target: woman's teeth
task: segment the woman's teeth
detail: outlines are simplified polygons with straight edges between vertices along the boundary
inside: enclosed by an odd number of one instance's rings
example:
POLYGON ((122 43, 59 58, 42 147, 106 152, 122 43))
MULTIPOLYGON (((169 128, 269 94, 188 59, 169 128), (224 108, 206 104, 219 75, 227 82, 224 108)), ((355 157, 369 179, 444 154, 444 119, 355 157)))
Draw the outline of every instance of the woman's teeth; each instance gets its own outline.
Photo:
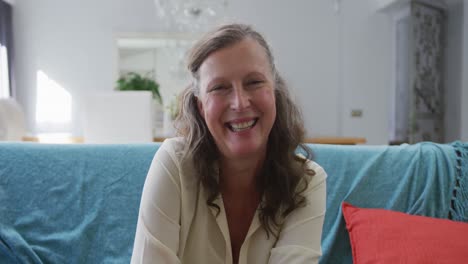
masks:
POLYGON ((236 132, 244 130, 251 128, 255 124, 256 120, 257 119, 246 122, 236 123, 229 123, 229 126, 232 131, 236 132))

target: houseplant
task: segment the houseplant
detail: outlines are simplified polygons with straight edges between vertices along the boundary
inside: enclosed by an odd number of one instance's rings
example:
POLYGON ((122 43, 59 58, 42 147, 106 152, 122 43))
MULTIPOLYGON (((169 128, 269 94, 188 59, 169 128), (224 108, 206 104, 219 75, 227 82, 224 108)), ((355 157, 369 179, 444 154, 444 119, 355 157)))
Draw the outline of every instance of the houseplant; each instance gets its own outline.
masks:
POLYGON ((130 72, 120 77, 117 81, 117 85, 116 90, 125 91, 151 91, 154 99, 162 105, 162 98, 159 89, 159 85, 154 79, 147 76, 143 76, 135 72, 130 72))

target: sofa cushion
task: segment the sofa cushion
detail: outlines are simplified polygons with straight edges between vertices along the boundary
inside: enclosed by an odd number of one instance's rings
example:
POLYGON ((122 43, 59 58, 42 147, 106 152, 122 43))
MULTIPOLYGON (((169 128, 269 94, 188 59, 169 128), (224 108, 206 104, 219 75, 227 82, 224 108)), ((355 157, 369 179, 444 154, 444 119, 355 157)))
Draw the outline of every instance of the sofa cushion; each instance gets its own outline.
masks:
POLYGON ((445 263, 465 263, 468 259, 468 254, 466 238, 468 237, 468 223, 459 222, 443 219, 412 215, 383 209, 365 209, 356 207, 348 203, 343 203, 342 208, 350 238, 354 264, 367 263, 445 263))

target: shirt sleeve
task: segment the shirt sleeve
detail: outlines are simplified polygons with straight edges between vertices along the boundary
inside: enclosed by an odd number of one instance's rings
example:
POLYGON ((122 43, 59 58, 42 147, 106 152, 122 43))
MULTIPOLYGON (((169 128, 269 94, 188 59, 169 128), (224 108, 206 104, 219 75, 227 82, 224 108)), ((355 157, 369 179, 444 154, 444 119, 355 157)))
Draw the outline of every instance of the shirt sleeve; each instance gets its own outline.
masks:
POLYGON ((163 144, 156 153, 149 170, 144 186, 141 200, 131 263, 158 263, 171 264, 180 263, 177 254, 179 246, 180 216, 180 203, 181 203, 179 170, 174 155, 171 155, 171 149, 163 144))
POLYGON ((311 168, 316 172, 309 184, 308 188, 304 194, 307 200, 306 205, 295 210, 288 216, 284 224, 275 247, 271 250, 269 263, 273 264, 286 263, 318 263, 321 253, 321 237, 326 205, 326 173, 320 166, 312 162, 311 168))

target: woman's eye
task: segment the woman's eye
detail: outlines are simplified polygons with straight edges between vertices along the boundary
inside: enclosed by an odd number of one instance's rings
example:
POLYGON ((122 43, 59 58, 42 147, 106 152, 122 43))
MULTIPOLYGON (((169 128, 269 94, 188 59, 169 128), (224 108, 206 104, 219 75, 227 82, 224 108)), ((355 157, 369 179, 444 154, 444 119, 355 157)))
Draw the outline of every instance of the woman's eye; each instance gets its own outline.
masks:
POLYGON ((210 92, 225 90, 226 88, 226 86, 222 85, 218 85, 213 87, 210 89, 210 92))
POLYGON ((250 86, 256 86, 264 83, 263 82, 262 80, 253 80, 246 83, 250 86))

